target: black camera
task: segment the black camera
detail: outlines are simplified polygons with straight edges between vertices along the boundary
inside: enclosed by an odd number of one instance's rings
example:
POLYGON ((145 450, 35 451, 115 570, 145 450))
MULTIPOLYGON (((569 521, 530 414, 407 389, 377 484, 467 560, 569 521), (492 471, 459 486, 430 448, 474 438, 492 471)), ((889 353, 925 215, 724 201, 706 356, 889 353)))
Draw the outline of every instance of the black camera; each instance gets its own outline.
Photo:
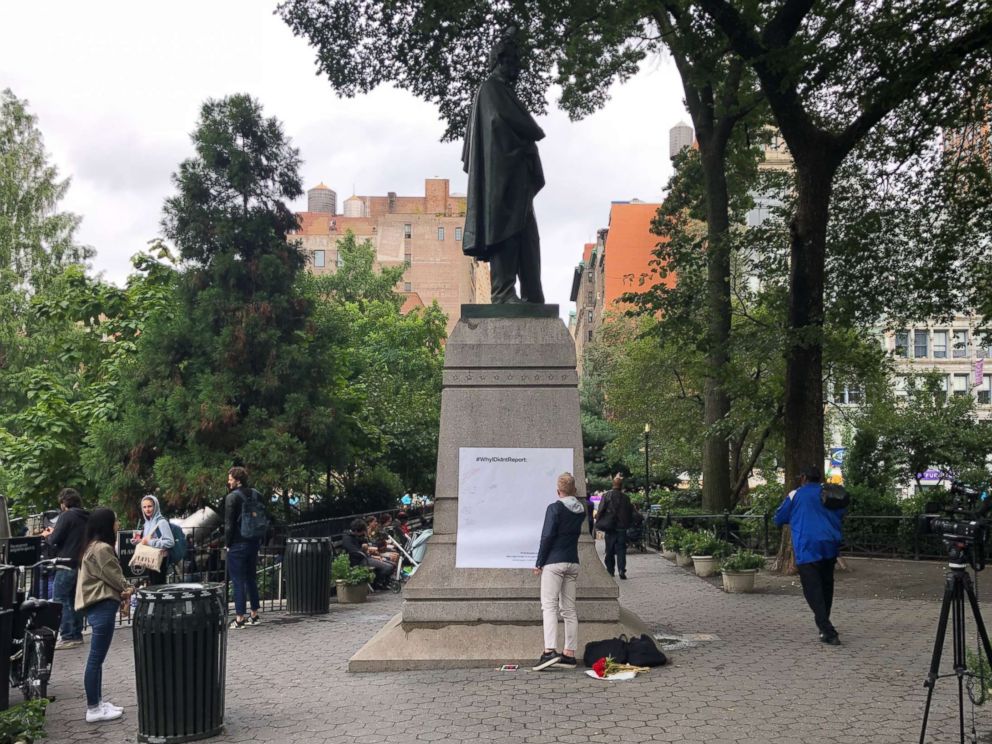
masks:
POLYGON ((950 562, 968 564, 977 571, 985 567, 985 546, 989 533, 989 522, 987 515, 992 505, 988 488, 978 488, 953 480, 950 488, 951 504, 942 508, 934 504, 926 504, 927 512, 944 512, 922 514, 918 525, 921 533, 941 535, 949 554, 950 562))

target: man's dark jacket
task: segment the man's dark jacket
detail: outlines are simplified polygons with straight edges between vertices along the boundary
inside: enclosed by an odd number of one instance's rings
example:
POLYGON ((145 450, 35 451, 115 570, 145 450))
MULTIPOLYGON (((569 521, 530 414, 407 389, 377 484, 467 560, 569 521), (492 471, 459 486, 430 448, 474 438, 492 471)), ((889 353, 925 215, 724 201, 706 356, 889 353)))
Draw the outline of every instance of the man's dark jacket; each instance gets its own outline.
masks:
POLYGON ((495 74, 480 85, 470 114, 462 156, 463 167, 468 176, 468 186, 465 223, 462 244, 463 254, 487 261, 504 241, 523 231, 533 208, 533 197, 543 188, 545 181, 536 143, 544 137, 544 133, 510 87, 495 74))
MULTIPOLYGON (((245 500, 245 492, 254 491, 254 489, 240 487, 227 494, 225 498, 225 543, 228 548, 237 543, 253 541, 242 536, 240 528, 241 519, 245 500)), ((256 490, 256 498, 261 498, 256 490)))
POLYGON ((344 552, 348 554, 351 566, 358 566, 367 565, 369 560, 369 556, 362 548, 363 543, 367 542, 367 535, 356 535, 350 532, 343 535, 341 547, 344 552))
POLYGON ((622 490, 612 489, 604 495, 599 505, 596 520, 596 528, 605 532, 620 529, 625 530, 632 524, 633 506, 628 496, 622 490))
POLYGON ((578 542, 586 516, 585 504, 575 497, 569 499, 560 499, 547 507, 538 554, 535 567, 542 568, 546 565, 558 563, 579 563, 577 547, 578 542), (566 502, 573 504, 571 509, 566 502))
POLYGON ((52 532, 47 538, 47 542, 56 552, 54 557, 71 559, 73 568, 78 568, 78 562, 85 537, 85 532, 90 512, 78 507, 73 507, 61 513, 52 532))

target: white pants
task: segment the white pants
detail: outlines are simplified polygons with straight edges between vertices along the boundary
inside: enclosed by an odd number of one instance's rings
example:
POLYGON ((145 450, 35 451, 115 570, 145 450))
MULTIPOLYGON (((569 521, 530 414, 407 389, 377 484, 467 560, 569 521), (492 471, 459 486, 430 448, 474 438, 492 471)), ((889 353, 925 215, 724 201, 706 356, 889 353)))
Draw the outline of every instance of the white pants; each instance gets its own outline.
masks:
POLYGON ((541 598, 545 649, 557 649, 558 614, 564 622, 564 648, 573 652, 577 649, 578 622, 575 604, 576 598, 576 583, 579 572, 579 563, 556 563, 544 565, 541 575, 541 598))

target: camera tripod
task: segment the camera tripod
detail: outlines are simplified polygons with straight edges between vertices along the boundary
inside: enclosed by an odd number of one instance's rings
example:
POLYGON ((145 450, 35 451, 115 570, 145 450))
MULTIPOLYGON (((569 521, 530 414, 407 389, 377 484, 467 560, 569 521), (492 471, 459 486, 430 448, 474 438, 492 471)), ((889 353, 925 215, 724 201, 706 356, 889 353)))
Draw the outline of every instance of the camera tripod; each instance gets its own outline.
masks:
POLYGON ((971 578, 966 570, 968 564, 951 562, 945 580, 945 588, 930 667, 924 686, 928 689, 919 743, 925 744, 927 725, 935 685, 940 676, 939 669, 946 633, 949 614, 952 620, 953 675, 958 678, 958 713, 961 744, 965 744, 964 703, 964 677, 967 672, 965 633, 965 596, 967 596, 987 659, 992 663, 992 645, 983 621, 971 578))

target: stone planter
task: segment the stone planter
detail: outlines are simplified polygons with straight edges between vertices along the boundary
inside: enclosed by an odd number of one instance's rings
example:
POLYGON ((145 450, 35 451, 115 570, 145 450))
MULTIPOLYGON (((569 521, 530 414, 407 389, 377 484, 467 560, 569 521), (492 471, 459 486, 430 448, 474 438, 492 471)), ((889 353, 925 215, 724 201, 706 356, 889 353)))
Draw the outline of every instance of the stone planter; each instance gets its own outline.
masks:
POLYGON ((344 581, 336 580, 337 600, 339 604, 362 603, 366 601, 368 593, 368 584, 348 585, 344 581))
POLYGON ((692 556, 692 560, 696 575, 703 578, 711 576, 719 569, 719 561, 716 557, 710 556, 692 556))
POLYGON ((689 554, 676 553, 676 564, 680 567, 688 567, 692 565, 692 558, 689 554))
POLYGON ((729 593, 748 593, 754 590, 755 579, 758 569, 750 569, 741 571, 722 571, 724 590, 729 593))

